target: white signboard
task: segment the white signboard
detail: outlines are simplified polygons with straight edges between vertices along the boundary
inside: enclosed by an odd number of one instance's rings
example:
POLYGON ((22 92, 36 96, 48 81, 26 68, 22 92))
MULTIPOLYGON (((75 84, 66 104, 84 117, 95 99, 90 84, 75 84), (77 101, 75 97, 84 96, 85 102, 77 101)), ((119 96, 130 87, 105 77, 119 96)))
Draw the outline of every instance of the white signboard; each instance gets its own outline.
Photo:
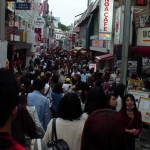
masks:
POLYGON ((45 19, 42 17, 36 17, 33 22, 34 26, 37 28, 43 28, 45 25, 45 19))
POLYGON ((99 9, 100 15, 99 13, 100 17, 100 20, 99 25, 100 23, 99 32, 110 33, 112 32, 112 26, 113 12, 113 8, 114 0, 101 0, 99 3, 100 7, 99 5, 100 11, 99 9))
POLYGON ((138 31, 137 44, 139 46, 150 46, 150 27, 145 27, 147 28, 139 28, 138 31))
POLYGON ((89 69, 94 68, 94 72, 96 72, 96 64, 89 64, 89 69))
MULTIPOLYGON (((123 35, 124 21, 124 6, 120 6, 120 7, 116 9, 115 18, 115 30, 114 43, 117 44, 122 44, 123 42, 123 35)), ((130 29, 130 44, 132 44, 132 29, 133 15, 133 7, 131 7, 131 14, 130 29)))

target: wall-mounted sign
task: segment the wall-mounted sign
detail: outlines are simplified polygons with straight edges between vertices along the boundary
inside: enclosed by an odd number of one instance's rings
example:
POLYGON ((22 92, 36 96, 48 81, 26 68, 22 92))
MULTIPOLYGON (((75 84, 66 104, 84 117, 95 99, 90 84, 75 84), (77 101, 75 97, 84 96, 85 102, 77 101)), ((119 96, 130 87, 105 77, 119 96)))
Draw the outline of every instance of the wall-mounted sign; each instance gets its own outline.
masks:
POLYGON ((100 24, 99 28, 99 32, 107 32, 111 33, 112 31, 112 26, 113 12, 113 8, 114 0, 101 0, 99 3, 100 6, 99 7, 100 11, 99 9, 100 15, 99 13, 100 17, 100 21, 99 25, 100 24))
POLYGON ((94 72, 96 72, 96 64, 89 64, 89 69, 90 69, 94 68, 94 72))
POLYGON ((93 39, 92 42, 92 46, 95 47, 103 47, 103 41, 101 40, 93 39))
POLYGON ((147 28, 139 28, 138 30, 137 43, 138 46, 150 46, 150 27, 145 27, 147 28))
POLYGON ((34 26, 38 28, 43 28, 45 25, 45 19, 42 17, 36 17, 33 22, 34 26))
MULTIPOLYGON (((120 7, 116 9, 115 20, 115 30, 114 43, 117 44, 122 44, 123 42, 123 35, 124 21, 124 6, 120 6, 120 7)), ((131 14, 130 29, 130 44, 132 44, 132 32, 133 26, 132 28, 133 16, 133 7, 131 7, 131 14)))
POLYGON ((31 10, 31 3, 29 2, 16 2, 15 5, 15 9, 18 10, 31 10))
POLYGON ((112 34, 108 33, 99 33, 99 39, 102 40, 111 40, 112 34))

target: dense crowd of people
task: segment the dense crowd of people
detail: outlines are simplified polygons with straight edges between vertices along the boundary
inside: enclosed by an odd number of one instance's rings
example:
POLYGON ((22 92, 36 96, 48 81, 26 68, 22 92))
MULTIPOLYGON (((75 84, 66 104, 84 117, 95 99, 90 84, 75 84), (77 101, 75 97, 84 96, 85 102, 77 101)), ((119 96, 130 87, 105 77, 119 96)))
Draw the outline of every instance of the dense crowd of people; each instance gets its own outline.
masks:
POLYGON ((94 68, 89 69, 88 64, 90 61, 89 59, 81 60, 78 58, 72 58, 71 54, 60 49, 53 49, 46 54, 33 58, 33 56, 29 62, 29 66, 23 71, 20 69, 13 73, 9 70, 4 69, 0 69, 0 145, 0 149, 11 150, 31 149, 35 150, 39 148, 39 141, 42 150, 48 150, 47 143, 52 140, 52 130, 53 132, 52 124, 53 118, 57 118, 56 122, 57 138, 65 140, 71 150, 115 150, 135 150, 135 138, 141 133, 142 127, 141 114, 137 108, 134 96, 131 94, 124 95, 126 87, 121 83, 117 72, 117 74, 112 73, 110 68, 106 68, 103 72, 94 72, 94 68))

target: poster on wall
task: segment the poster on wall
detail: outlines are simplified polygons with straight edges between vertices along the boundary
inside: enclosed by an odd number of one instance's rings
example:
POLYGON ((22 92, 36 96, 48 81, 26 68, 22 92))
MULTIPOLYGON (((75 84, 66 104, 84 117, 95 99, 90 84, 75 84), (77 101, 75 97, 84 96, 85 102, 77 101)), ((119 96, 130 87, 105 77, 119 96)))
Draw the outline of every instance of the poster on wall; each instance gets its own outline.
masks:
POLYGON ((96 64, 89 64, 89 69, 90 69, 94 68, 94 72, 96 72, 96 64))
POLYGON ((150 74, 150 58, 148 57, 142 57, 142 73, 146 75, 149 74, 150 74))
MULTIPOLYGON (((137 61, 135 60, 128 60, 128 74, 130 77, 132 73, 137 72, 137 61)), ((117 64, 116 67, 120 69, 121 67, 121 60, 117 60, 117 64)))
POLYGON ((138 109, 141 113, 142 117, 142 121, 145 123, 150 125, 150 98, 147 98, 141 97, 139 101, 138 109))

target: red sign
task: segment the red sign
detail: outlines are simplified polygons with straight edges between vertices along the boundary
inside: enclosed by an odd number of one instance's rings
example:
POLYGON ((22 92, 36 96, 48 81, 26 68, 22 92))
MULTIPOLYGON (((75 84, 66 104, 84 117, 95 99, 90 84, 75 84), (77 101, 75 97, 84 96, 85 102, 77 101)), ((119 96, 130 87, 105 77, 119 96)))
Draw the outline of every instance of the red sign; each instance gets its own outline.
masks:
POLYGON ((147 3, 147 1, 145 0, 136 0, 136 4, 139 5, 146 5, 147 3))

